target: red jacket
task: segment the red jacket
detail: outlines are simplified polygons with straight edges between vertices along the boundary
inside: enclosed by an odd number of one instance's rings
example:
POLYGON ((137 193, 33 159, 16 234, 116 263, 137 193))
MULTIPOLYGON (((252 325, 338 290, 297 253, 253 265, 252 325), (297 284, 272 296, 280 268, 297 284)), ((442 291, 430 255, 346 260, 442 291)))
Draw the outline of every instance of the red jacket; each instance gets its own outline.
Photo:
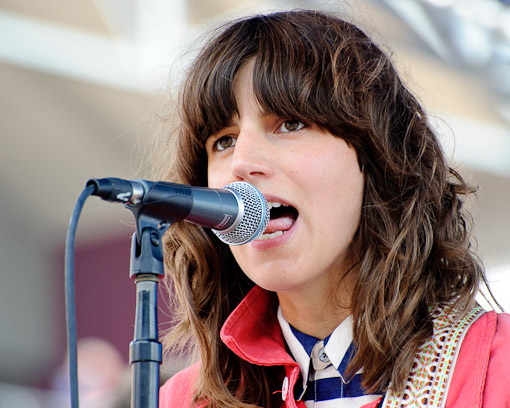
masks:
MULTIPOLYGON (((446 408, 510 408, 510 315, 489 312, 483 314, 472 324, 463 341, 453 374, 448 393, 446 408)), ((299 375, 299 366, 287 352, 284 341, 274 308, 274 295, 256 286, 232 313, 224 324, 220 335, 225 344, 238 356, 254 364, 284 366, 289 389, 282 390, 282 407, 305 408, 304 402, 294 400, 293 390, 299 375)), ((160 408, 182 408, 189 407, 198 375, 199 365, 197 363, 175 375, 163 385, 160 391, 160 408)), ((376 401, 361 408, 375 408, 380 401, 376 401)))

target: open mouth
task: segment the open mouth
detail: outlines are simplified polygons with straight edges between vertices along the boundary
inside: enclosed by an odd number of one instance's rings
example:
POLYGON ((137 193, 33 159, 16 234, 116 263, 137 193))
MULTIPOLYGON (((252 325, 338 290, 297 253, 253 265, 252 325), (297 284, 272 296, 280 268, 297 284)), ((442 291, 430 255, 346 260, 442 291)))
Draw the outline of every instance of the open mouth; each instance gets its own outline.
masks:
POLYGON ((264 240, 279 237, 289 230, 294 224, 299 214, 295 207, 284 205, 278 202, 268 202, 268 206, 270 211, 270 220, 266 229, 262 235, 257 239, 264 240))

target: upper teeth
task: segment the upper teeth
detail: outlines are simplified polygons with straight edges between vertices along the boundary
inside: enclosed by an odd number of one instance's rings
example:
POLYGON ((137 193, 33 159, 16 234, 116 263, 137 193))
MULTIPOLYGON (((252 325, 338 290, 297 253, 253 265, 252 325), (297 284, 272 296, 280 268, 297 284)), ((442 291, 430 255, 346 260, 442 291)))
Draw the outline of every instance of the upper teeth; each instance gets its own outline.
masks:
POLYGON ((268 201, 267 204, 268 204, 268 208, 269 210, 273 208, 277 208, 282 206, 282 204, 278 202, 274 202, 268 201))

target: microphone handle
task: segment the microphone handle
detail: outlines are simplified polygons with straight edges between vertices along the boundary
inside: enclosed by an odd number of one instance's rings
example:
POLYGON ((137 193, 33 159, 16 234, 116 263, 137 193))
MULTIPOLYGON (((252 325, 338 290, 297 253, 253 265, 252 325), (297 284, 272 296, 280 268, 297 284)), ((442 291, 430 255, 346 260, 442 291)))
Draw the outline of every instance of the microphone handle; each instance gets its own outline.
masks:
POLYGON ((91 185, 95 186, 95 190, 92 194, 98 196, 107 201, 122 202, 132 210, 137 207, 143 207, 144 214, 159 220, 173 223, 183 220, 220 231, 227 230, 235 224, 242 212, 243 206, 242 202, 234 192, 228 189, 215 189, 204 187, 197 187, 166 182, 154 182, 143 180, 127 180, 115 178, 105 178, 101 179, 92 179, 87 182, 87 186, 91 185))
POLYGON ((193 223, 220 231, 228 230, 238 223, 238 221, 244 214, 243 210, 244 206, 239 197, 232 191, 228 189, 214 189, 202 187, 192 187, 193 204, 190 213, 186 216, 185 221, 193 223))

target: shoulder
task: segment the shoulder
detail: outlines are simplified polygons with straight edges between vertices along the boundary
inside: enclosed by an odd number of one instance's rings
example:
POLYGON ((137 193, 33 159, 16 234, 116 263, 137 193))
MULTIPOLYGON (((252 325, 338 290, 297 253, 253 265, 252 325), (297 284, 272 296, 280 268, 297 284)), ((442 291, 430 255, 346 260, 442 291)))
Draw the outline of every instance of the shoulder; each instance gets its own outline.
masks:
POLYGON ((455 367, 448 396, 447 407, 468 406, 478 407, 483 405, 485 407, 493 407, 510 408, 510 390, 505 384, 510 375, 510 320, 510 315, 493 312, 487 312, 482 315, 472 324, 463 341, 455 367))
POLYGON ((199 373, 199 363, 196 363, 177 373, 168 380, 165 383, 160 389, 159 398, 159 408, 190 407, 192 406, 191 402, 195 391, 194 387, 198 379, 199 373))
POLYGON ((510 407, 510 391, 508 385, 508 380, 510 377, 510 315, 506 314, 498 314, 496 320, 495 329, 489 355, 486 379, 484 390, 484 406, 506 408, 510 407))
POLYGON ((459 358, 471 359, 472 357, 477 356, 482 360, 486 360, 489 368, 499 365, 510 368, 509 362, 510 354, 510 315, 505 313, 497 313, 493 311, 482 314, 472 325, 466 335, 461 347, 459 358))

